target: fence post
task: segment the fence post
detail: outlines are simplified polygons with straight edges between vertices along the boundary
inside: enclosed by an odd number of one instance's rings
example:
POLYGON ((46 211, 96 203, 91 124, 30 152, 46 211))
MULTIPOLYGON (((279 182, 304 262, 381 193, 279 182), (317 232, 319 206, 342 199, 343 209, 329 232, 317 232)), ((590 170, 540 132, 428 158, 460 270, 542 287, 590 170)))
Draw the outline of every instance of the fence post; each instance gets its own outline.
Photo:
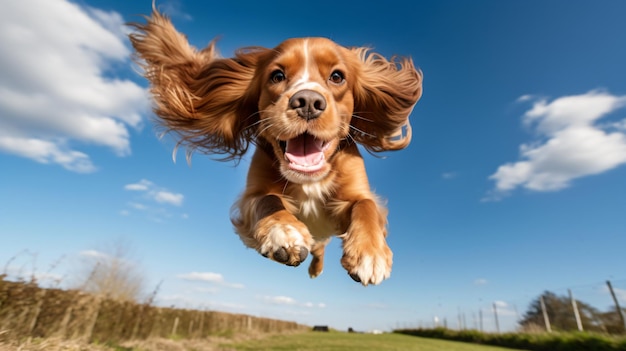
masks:
POLYGON ((67 329, 71 316, 74 306, 75 305, 69 305, 64 314, 63 318, 60 324, 60 329, 58 332, 62 339, 70 339, 70 335, 68 335, 67 329))
POLYGON ((146 310, 146 304, 141 304, 140 307, 138 315, 132 330, 131 336, 130 340, 134 340, 137 338, 137 334, 139 330, 142 320, 144 313, 145 308, 146 310))
POLYGON ((179 318, 177 315, 175 318, 174 324, 173 326, 171 335, 174 336, 176 335, 177 328, 179 323, 179 318))
POLYGON ((583 331, 583 326, 581 320, 580 315, 577 304, 576 300, 575 300, 571 291, 571 289, 568 289, 568 291, 571 302, 574 312, 577 325, 579 331, 583 331))
POLYGON ((96 300, 97 306, 95 312, 93 316, 93 320, 91 324, 87 330, 86 337, 86 342, 89 343, 92 341, 93 332, 99 316, 99 314, 101 307, 102 302, 102 298, 98 297, 93 298, 96 300))
POLYGON ((498 317, 497 308, 495 301, 493 304, 493 308, 495 320, 496 328, 497 333, 500 333, 500 329, 498 317))
POLYGON ((552 332, 549 318, 546 308, 543 295, 541 295, 540 300, 542 310, 545 324, 547 332, 550 333, 552 332))
POLYGON ((619 302, 616 296, 611 283, 608 279, 606 282, 615 304, 618 315, 620 317, 622 324, 623 330, 626 331, 626 320, 624 316, 624 314, 619 304, 619 302))
POLYGON ((38 300, 35 307, 35 312, 31 321, 29 324, 28 333, 27 332, 27 337, 34 337, 33 332, 37 323, 40 314, 42 309, 42 305, 44 301, 47 291, 48 290, 42 290, 44 291, 40 294, 35 293, 36 297, 38 294, 38 300))
POLYGON ((206 311, 202 310, 200 315, 199 330, 199 337, 201 337, 201 338, 205 336, 204 329, 204 322, 206 311))

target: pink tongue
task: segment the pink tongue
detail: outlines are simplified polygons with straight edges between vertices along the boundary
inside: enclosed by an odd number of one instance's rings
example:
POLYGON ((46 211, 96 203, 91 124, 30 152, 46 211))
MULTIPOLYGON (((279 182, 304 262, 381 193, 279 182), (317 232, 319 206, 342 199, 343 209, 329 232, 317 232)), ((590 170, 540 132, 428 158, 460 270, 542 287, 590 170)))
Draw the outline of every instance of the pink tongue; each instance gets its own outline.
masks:
POLYGON ((312 136, 306 133, 288 141, 285 154, 289 161, 298 165, 305 166, 313 166, 319 164, 324 156, 322 149, 322 140, 317 140, 312 136))

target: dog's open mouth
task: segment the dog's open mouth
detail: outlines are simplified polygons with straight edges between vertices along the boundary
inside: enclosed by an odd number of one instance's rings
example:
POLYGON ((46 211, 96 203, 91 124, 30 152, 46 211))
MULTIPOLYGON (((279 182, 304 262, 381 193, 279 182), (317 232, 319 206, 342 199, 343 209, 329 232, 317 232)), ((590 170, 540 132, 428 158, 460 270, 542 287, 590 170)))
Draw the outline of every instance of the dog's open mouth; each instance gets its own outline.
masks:
POLYGON ((312 135, 305 132, 305 133, 286 141, 280 141, 279 144, 284 154, 285 160, 289 162, 289 168, 293 170, 305 173, 311 173, 316 172, 322 169, 326 161, 324 153, 330 145, 330 143, 316 138, 312 135))

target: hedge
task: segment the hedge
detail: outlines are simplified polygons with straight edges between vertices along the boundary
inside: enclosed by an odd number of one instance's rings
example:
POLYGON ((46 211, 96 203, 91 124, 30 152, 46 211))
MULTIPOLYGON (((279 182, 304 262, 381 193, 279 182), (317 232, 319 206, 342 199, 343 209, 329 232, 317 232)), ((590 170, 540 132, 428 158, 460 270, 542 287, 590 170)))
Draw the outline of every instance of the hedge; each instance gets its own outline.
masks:
POLYGON ((474 330, 468 330, 458 331, 442 328, 434 329, 402 329, 393 331, 397 333, 422 337, 433 338, 473 343, 496 346, 533 351, 573 351, 577 350, 592 351, 626 351, 626 337, 611 336, 601 334, 580 332, 564 333, 527 334, 519 333, 504 333, 500 334, 490 333, 485 333, 474 330))

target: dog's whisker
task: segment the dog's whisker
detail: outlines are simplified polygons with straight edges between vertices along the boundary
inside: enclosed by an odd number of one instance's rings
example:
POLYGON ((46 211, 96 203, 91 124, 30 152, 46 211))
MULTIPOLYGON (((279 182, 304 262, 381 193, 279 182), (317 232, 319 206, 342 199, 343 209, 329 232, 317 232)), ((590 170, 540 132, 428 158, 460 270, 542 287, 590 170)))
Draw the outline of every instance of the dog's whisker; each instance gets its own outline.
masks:
POLYGON ((288 179, 287 181, 286 179, 285 184, 282 190, 282 195, 285 195, 286 194, 286 190, 289 183, 288 179))
POLYGON ((371 134, 359 129, 358 128, 351 125, 350 124, 350 128, 356 131, 357 132, 372 138, 376 138, 376 136, 372 134, 371 134))
POLYGON ((274 124, 270 123, 268 123, 268 125, 263 128, 264 129, 258 131, 257 134, 257 135, 261 135, 266 131, 274 127, 274 124))
POLYGON ((246 127, 246 129, 249 129, 255 127, 261 123, 263 121, 259 120, 258 120, 246 127))
POLYGON ((348 134, 347 137, 342 139, 343 140, 348 140, 349 142, 356 143, 356 141, 351 134, 348 134))
POLYGON ((369 122, 374 123, 374 121, 370 119, 365 118, 355 113, 356 114, 352 114, 352 117, 357 119, 369 122))

